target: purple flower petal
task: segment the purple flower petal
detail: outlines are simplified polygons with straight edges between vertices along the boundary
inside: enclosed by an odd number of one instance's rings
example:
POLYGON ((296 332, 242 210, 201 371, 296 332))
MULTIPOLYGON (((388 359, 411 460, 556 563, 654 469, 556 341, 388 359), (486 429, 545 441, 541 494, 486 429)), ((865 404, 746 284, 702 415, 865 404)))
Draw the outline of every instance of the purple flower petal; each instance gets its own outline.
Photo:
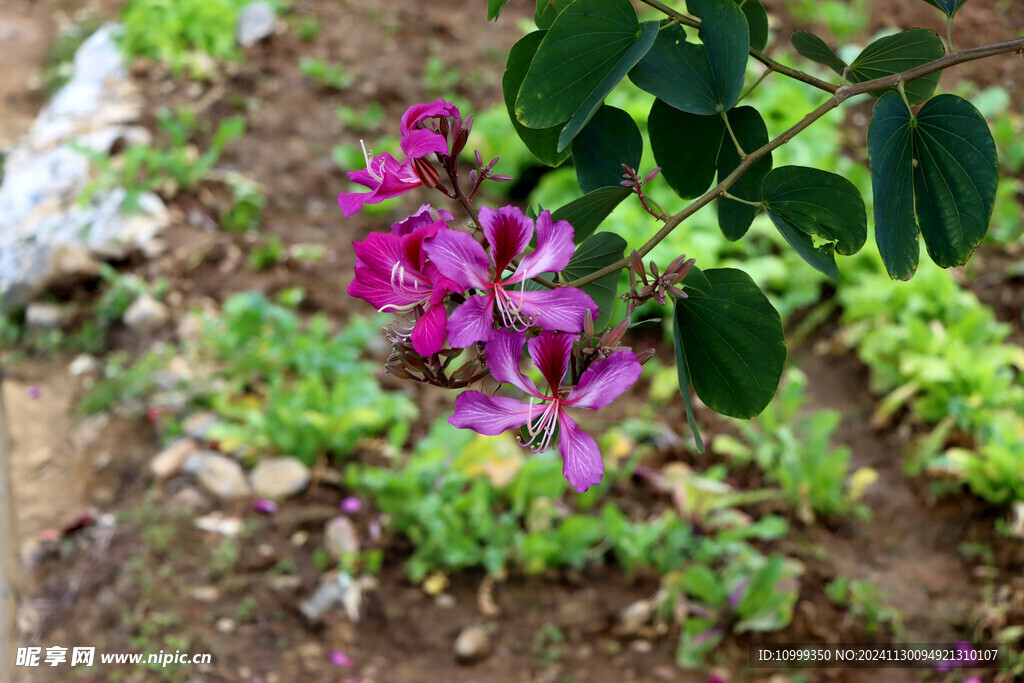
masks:
POLYGON ((357 267, 355 271, 355 277, 348 287, 347 292, 350 296, 363 299, 379 311, 386 310, 397 310, 418 303, 429 295, 429 290, 423 290, 419 293, 410 296, 408 291, 397 291, 394 284, 367 267, 357 267))
POLYGON ((471 296, 452 313, 448 322, 448 338, 450 345, 454 348, 468 348, 478 341, 487 341, 492 339, 494 311, 494 296, 490 293, 471 296))
POLYGON ((505 329, 495 330, 490 340, 485 346, 488 368, 493 378, 500 383, 511 384, 522 391, 538 398, 542 397, 531 379, 525 376, 520 370, 520 361, 526 341, 525 333, 512 331, 505 329))
POLYGON ((441 99, 431 103, 420 103, 410 106, 401 118, 400 132, 403 137, 414 129, 415 125, 427 119, 443 117, 461 117, 458 108, 453 104, 441 99))
POLYGON ((443 306, 437 305, 429 308, 415 323, 411 336, 412 347, 420 356, 429 357, 439 352, 444 346, 447 322, 447 312, 443 306))
POLYGON ((401 164, 388 154, 384 154, 368 160, 367 169, 347 173, 349 179, 370 189, 370 193, 339 193, 339 204, 346 218, 355 214, 367 203, 374 204, 402 194, 422 184, 412 167, 411 159, 401 164))
POLYGON ((394 224, 391 227, 391 232, 400 236, 409 234, 420 228, 427 226, 435 222, 434 215, 435 211, 441 222, 448 222, 453 220, 453 215, 449 212, 445 210, 434 210, 430 204, 422 204, 416 212, 404 220, 394 224))
POLYGON ((471 429, 481 434, 492 436, 500 434, 510 428, 520 427, 528 422, 532 414, 540 411, 535 407, 525 402, 503 397, 489 397, 479 391, 468 390, 456 397, 456 411, 449 419, 450 424, 458 428, 471 429))
POLYGON ((527 248, 534 231, 534 224, 518 207, 506 206, 496 211, 487 207, 482 207, 479 213, 480 222, 486 238, 491 247, 491 254, 496 267, 496 280, 503 280, 502 274, 511 260, 520 254, 527 248))
POLYGON ((354 664, 347 654, 339 650, 332 650, 329 655, 329 659, 332 664, 339 667, 350 668, 354 666, 354 664))
POLYGON ((522 314, 531 319, 534 324, 544 329, 580 333, 583 328, 583 316, 589 313, 596 319, 599 308, 586 293, 579 289, 568 287, 561 287, 553 290, 531 291, 507 290, 512 301, 521 308, 522 314))
POLYGON ((424 247, 428 256, 438 269, 442 275, 456 283, 464 290, 469 288, 486 289, 490 283, 488 271, 490 262, 483 248, 467 233, 446 229, 438 232, 424 247))
POLYGON ((563 458, 563 474, 577 492, 582 493, 601 481, 604 470, 604 463, 595 440, 580 428, 576 422, 562 410, 559 416, 559 449, 563 458))
POLYGON ((266 514, 273 514, 277 512, 279 508, 278 504, 275 501, 267 499, 255 499, 252 504, 252 510, 266 514))
POLYGON ((551 394, 555 395, 568 369, 573 343, 576 338, 575 334, 558 333, 545 331, 540 335, 529 340, 528 345, 531 358, 541 372, 551 389, 551 394))
POLYGON ((353 249, 360 264, 370 268, 376 272, 389 275, 396 264, 404 261, 404 250, 401 236, 385 233, 370 233, 364 241, 353 242, 353 249))
POLYGON ((533 278, 544 273, 561 271, 567 266, 575 251, 573 240, 574 230, 567 221, 552 222, 550 212, 546 210, 541 212, 536 222, 537 241, 535 250, 524 257, 512 280, 516 282, 533 278))
POLYGON ((449 154, 448 144, 445 138, 438 133, 425 129, 417 129, 403 135, 400 142, 403 152, 411 158, 423 157, 431 153, 449 154))
POLYGON ((358 497, 350 496, 343 499, 339 504, 339 509, 347 514, 355 514, 361 511, 362 507, 362 504, 358 497))
POLYGON ((604 359, 597 361, 584 371, 577 385, 566 398, 565 405, 596 410, 609 404, 634 384, 642 373, 642 367, 633 351, 626 349, 615 353, 604 359))

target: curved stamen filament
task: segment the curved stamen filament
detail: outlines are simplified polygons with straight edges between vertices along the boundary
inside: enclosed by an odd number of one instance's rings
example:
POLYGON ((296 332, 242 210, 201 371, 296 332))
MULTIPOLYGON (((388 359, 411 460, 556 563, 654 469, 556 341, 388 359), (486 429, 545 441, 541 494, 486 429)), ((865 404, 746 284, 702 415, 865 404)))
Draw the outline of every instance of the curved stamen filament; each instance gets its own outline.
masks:
POLYGON ((523 300, 524 299, 520 298, 518 305, 514 303, 509 293, 505 291, 503 287, 499 285, 495 285, 494 290, 496 303, 504 326, 515 331, 523 331, 529 328, 532 324, 532 320, 522 314, 523 300))
POLYGON ((527 425, 527 432, 531 437, 524 445, 530 445, 532 452, 539 453, 549 449, 556 428, 558 424, 558 400, 550 401, 541 414, 538 420, 534 421, 533 414, 533 409, 535 398, 531 398, 529 418, 527 425))

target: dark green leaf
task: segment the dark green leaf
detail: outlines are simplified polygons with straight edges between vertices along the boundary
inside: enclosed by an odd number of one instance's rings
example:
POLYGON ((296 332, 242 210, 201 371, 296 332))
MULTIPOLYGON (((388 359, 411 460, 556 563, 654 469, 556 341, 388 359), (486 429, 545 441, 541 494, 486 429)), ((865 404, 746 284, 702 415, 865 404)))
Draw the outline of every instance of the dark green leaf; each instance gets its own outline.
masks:
POLYGON ((662 175, 676 193, 682 198, 694 198, 706 191, 714 180, 719 152, 725 130, 724 121, 716 114, 706 116, 683 112, 656 98, 648 118, 648 132, 656 163, 662 170, 662 175))
POLYGON ((791 38, 792 45, 800 55, 812 61, 829 67, 838 74, 842 75, 847 66, 846 62, 839 57, 822 39, 815 35, 806 31, 797 29, 793 34, 791 38))
POLYGON ((944 12, 947 16, 951 17, 955 15, 958 10, 967 0, 923 0, 926 2, 934 6, 944 12))
POLYGON ((497 19, 503 7, 507 4, 509 0, 488 0, 487 20, 489 21, 497 19))
POLYGON ((749 32, 750 48, 761 51, 766 47, 768 38, 768 19, 767 14, 760 0, 734 0, 740 7, 747 21, 749 32))
MULTIPOLYGON (((560 275, 560 280, 566 282, 583 277, 623 259, 626 244, 625 240, 617 234, 606 232, 600 232, 592 235, 580 244, 569 263, 560 275)), ((595 331, 601 331, 609 324, 614 304, 621 271, 615 271, 581 288, 594 300, 600 309, 599 317, 594 325, 595 331)))
MULTIPOLYGON (((699 431, 699 425, 694 414, 690 390, 691 380, 684 346, 680 335, 679 322, 680 318, 678 311, 681 299, 676 299, 675 306, 676 312, 673 316, 673 334, 678 381, 681 394, 683 399, 687 421, 693 435, 695 447, 699 453, 704 453, 705 445, 699 431)), ((698 269, 692 268, 690 275, 698 269)), ((710 290, 710 282, 707 286, 710 290)))
POLYGON ((717 412, 734 417, 749 419, 759 414, 771 400, 777 388, 786 356, 786 348, 780 316, 750 277, 741 271, 733 269, 711 269, 703 272, 712 286, 708 293, 690 289, 688 299, 678 300, 675 309, 676 322, 689 376, 696 392, 704 403, 717 412))
POLYGON ((692 288, 706 293, 710 291, 712 285, 700 268, 692 266, 688 274, 683 278, 682 283, 684 287, 692 288))
POLYGON ((772 555, 764 565, 754 575, 747 586, 740 601, 737 606, 737 612, 745 618, 757 612, 761 606, 770 600, 772 595, 776 592, 777 586, 782 577, 784 566, 782 555, 772 555))
POLYGON ((559 13, 565 9, 574 0, 537 0, 535 15, 535 22, 539 29, 545 29, 549 28, 559 13))
POLYGON ((898 95, 891 93, 882 97, 875 108, 868 136, 875 204, 876 238, 882 258, 891 277, 905 280, 913 276, 919 255, 918 224, 931 259, 942 268, 964 264, 986 235, 994 203, 998 176, 996 147, 986 122, 973 105, 959 97, 944 94, 928 101, 915 118, 898 95))
POLYGON ((918 113, 914 133, 914 156, 918 163, 914 170, 915 204, 921 231, 930 257, 940 267, 952 267, 964 264, 983 239, 988 229, 994 205, 998 180, 998 164, 996 147, 986 121, 975 107, 968 101, 952 95, 940 95, 929 100, 918 113))
POLYGON ((634 9, 628 0, 576 0, 557 15, 544 37, 520 89, 515 108, 516 117, 527 127, 542 129, 562 124, 570 119, 593 92, 612 71, 640 35, 640 27, 634 9))
POLYGON ((701 46, 687 41, 685 29, 677 24, 661 30, 652 48, 630 73, 630 79, 640 88, 658 97, 677 109, 694 114, 709 115, 730 109, 736 102, 742 89, 749 48, 749 38, 746 19, 737 5, 730 0, 689 0, 688 9, 703 20, 700 32, 701 46))
MULTIPOLYGON (((744 152, 748 154, 767 144, 769 140, 766 126, 760 114, 753 107, 740 107, 729 112, 728 116, 731 127, 744 152)), ((729 240, 736 241, 746 233, 760 209, 755 206, 723 197, 716 201, 720 229, 729 240)), ((772 167, 772 155, 768 154, 757 161, 727 190, 731 195, 753 202, 761 201, 762 180, 772 167)), ((726 133, 721 145, 718 158, 718 178, 720 182, 735 170, 742 160, 730 136, 726 133)))
POLYGON ((514 107, 520 88, 546 32, 542 31, 535 31, 520 39, 510 50, 502 83, 505 104, 513 126, 520 138, 531 152, 543 163, 550 166, 559 166, 570 154, 571 150, 557 151, 557 142, 561 126, 557 125, 546 129, 531 129, 524 126, 516 119, 514 107))
POLYGON ((874 109, 867 138, 873 188, 876 243, 889 275, 894 279, 910 280, 916 271, 919 257, 918 230, 914 214, 913 169, 913 136, 911 128, 912 114, 898 94, 890 92, 879 99, 874 109))
MULTIPOLYGON (((915 28, 877 40, 868 45, 850 65, 848 78, 851 83, 858 83, 905 71, 945 56, 945 50, 942 41, 935 32, 927 29, 915 28)), ((911 104, 918 104, 928 99, 934 91, 940 79, 941 71, 905 83, 906 95, 911 104)), ((876 97, 892 90, 873 92, 876 97)))
POLYGON ((605 98, 621 81, 635 64, 648 52, 657 36, 659 23, 651 21, 641 24, 640 35, 615 66, 593 90, 562 130, 558 140, 558 151, 566 148, 580 131, 585 127, 605 98))
POLYGON ((631 189, 620 187, 603 187, 588 193, 553 212, 552 217, 553 221, 566 220, 574 227, 574 241, 578 244, 591 235, 611 212, 627 197, 631 194, 631 189))
POLYGON ((581 192, 587 193, 599 188, 611 186, 620 187, 623 179, 623 163, 634 169, 639 169, 642 157, 643 141, 639 129, 629 114, 618 108, 602 105, 591 120, 575 139, 572 146, 573 159, 581 192))
POLYGON ((808 263, 834 280, 839 276, 833 253, 849 255, 860 251, 866 239, 866 210, 860 193, 852 183, 839 175, 808 167, 786 166, 770 171, 764 179, 762 200, 769 217, 787 240, 808 263), (816 247, 810 235, 815 235, 827 243, 816 247))

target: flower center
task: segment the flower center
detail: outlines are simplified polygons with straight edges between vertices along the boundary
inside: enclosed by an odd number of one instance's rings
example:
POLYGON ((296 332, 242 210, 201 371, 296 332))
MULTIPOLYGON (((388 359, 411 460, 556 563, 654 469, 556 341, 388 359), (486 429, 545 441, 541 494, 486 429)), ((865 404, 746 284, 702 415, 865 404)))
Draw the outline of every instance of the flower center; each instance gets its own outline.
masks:
POLYGON ((408 273, 400 262, 396 262, 391 270, 390 283, 395 293, 411 302, 403 305, 387 304, 380 308, 378 312, 394 312, 403 313, 410 312, 418 306, 427 304, 430 296, 430 291, 423 288, 421 279, 412 273, 408 273))
POLYGON ((495 283, 493 287, 496 304, 504 326, 515 331, 524 331, 532 325, 532 320, 521 312, 524 302, 522 294, 525 289, 525 281, 523 281, 519 294, 518 302, 513 298, 514 290, 512 295, 499 283, 495 283))
POLYGON ((537 453, 545 451, 550 447, 558 422, 560 399, 556 398, 549 400, 547 404, 536 420, 534 418, 533 409, 535 398, 531 397, 529 419, 527 426, 527 432, 531 438, 525 442, 519 439, 521 445, 530 446, 532 452, 537 453))

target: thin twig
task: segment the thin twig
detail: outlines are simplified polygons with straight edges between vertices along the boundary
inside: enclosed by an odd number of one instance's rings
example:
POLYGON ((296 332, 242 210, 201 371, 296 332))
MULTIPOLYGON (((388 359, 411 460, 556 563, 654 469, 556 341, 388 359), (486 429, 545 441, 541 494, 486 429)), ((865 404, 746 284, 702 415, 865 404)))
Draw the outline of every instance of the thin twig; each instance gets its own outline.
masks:
MULTIPOLYGON (((836 89, 834 95, 792 127, 759 149, 746 156, 734 171, 703 195, 671 217, 654 236, 637 251, 642 256, 647 254, 682 222, 715 199, 721 196, 758 160, 780 147, 847 99, 863 94, 898 87, 903 83, 917 79, 955 65, 1005 53, 1024 51, 1024 37, 1017 39, 956 52, 906 71, 855 84, 844 85, 836 89)), ((578 279, 563 284, 566 286, 579 287, 618 271, 630 264, 630 258, 626 258, 578 279)))

